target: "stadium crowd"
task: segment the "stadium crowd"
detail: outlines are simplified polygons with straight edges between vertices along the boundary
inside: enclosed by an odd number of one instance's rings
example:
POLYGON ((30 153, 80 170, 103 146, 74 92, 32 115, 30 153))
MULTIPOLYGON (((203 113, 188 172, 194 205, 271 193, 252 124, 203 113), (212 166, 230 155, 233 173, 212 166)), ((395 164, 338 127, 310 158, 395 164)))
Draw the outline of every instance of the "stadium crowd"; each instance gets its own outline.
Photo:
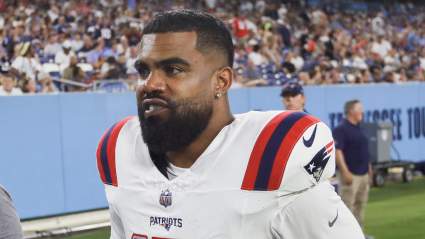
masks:
POLYGON ((269 85, 282 85, 295 80, 304 85, 332 84, 396 83, 425 80, 425 5, 420 3, 369 4, 361 2, 319 0, 312 1, 232 0, 193 0, 189 1, 153 0, 101 0, 97 1, 85 0, 60 1, 40 0, 31 1, 27 0, 16 1, 0 0, 0 49, 1 79, 0 94, 44 93, 62 91, 81 91, 97 89, 114 90, 133 89, 139 75, 133 66, 137 55, 137 49, 144 23, 157 11, 181 8, 194 8, 212 12, 227 23, 234 36, 236 80, 233 87, 269 85), (117 82, 118 79, 125 79, 125 82, 117 82))

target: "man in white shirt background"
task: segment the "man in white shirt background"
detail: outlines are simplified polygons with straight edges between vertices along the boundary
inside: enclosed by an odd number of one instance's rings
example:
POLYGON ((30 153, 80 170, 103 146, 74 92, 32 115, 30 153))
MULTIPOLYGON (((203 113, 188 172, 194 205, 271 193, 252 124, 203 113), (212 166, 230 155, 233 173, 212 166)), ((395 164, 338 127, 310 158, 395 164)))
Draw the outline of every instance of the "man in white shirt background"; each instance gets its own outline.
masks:
POLYGON ((15 77, 12 74, 2 73, 0 75, 0 84, 1 82, 0 89, 0 96, 20 95, 22 95, 22 93, 21 89, 15 87, 16 83, 15 77))

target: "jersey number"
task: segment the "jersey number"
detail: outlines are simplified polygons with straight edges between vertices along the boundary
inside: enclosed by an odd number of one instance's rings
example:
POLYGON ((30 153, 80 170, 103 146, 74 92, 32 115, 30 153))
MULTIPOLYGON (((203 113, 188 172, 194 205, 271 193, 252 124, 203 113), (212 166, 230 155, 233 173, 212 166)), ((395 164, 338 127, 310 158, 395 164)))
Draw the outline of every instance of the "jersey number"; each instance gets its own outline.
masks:
MULTIPOLYGON (((131 238, 132 239, 149 239, 148 236, 134 233, 133 234, 131 238)), ((152 239, 169 239, 171 238, 156 237, 152 237, 152 239)))

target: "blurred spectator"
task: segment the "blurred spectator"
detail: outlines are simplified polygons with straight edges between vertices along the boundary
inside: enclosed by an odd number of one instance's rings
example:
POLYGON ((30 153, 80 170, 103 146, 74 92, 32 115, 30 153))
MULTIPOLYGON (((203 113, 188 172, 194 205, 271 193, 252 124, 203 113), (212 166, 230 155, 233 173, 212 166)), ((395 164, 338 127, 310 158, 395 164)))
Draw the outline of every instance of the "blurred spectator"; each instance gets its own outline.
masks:
POLYGON ((283 47, 286 48, 291 48, 292 46, 291 37, 291 33, 289 25, 285 23, 282 19, 286 18, 285 17, 281 17, 277 22, 278 23, 277 28, 278 33, 279 33, 283 43, 283 47))
POLYGON ((263 39, 264 42, 262 47, 263 47, 262 53, 268 60, 268 61, 273 63, 277 66, 281 65, 282 59, 282 55, 280 43, 276 35, 275 35, 271 33, 268 36, 263 39))
POLYGON ((58 40, 58 35, 54 33, 48 37, 48 41, 44 48, 44 54, 47 56, 54 56, 63 49, 62 48, 62 47, 58 40))
POLYGON ((8 73, 10 74, 0 74, 0 84, 1 82, 0 89, 0 96, 7 96, 18 95, 22 95, 22 93, 21 89, 14 87, 16 86, 16 82, 15 78, 12 74, 8 73))
POLYGON ((70 41, 66 40, 62 45, 62 49, 56 53, 55 58, 55 63, 59 65, 59 68, 62 73, 70 64, 71 58, 76 56, 75 55, 75 54, 72 50, 72 46, 70 41))
POLYGON ((129 56, 126 61, 125 64, 126 73, 129 79, 133 79, 134 80, 138 78, 138 72, 134 66, 137 59, 137 47, 130 47, 129 50, 129 56))
POLYGON ((28 78, 37 80, 38 73, 43 71, 42 67, 37 56, 35 54, 34 50, 31 46, 31 43, 27 42, 18 45, 16 48, 18 55, 12 63, 12 67, 18 71, 22 76, 30 77, 28 78))
POLYGON ((52 79, 49 74, 48 74, 45 73, 40 75, 39 84, 40 82, 40 89, 37 91, 40 93, 53 93, 58 92, 58 90, 54 83, 53 83, 52 79))
POLYGON ((378 83, 383 82, 384 80, 384 78, 381 67, 377 66, 372 66, 370 70, 371 70, 372 76, 371 74, 372 78, 372 81, 378 83))
POLYGON ((27 79, 24 80, 22 84, 22 92, 28 94, 33 94, 37 93, 37 85, 35 80, 27 78, 27 79))
POLYGON ((236 12, 234 17, 231 22, 234 35, 234 36, 240 40, 245 40, 251 32, 255 32, 257 27, 256 27, 254 23, 247 19, 244 13, 242 15, 238 12, 236 12))
MULTIPOLYGON (((420 54, 420 60, 419 58, 421 70, 424 71, 425 71, 425 48, 423 48, 420 54)), ((425 37, 424 38, 425 40, 425 37)))
MULTIPOLYGON (((85 79, 85 74, 83 70, 78 65, 78 60, 76 56, 72 56, 70 59, 70 63, 68 67, 64 69, 62 77, 64 79, 72 81, 79 83, 84 83, 85 79)), ((66 89, 69 91, 80 91, 85 89, 79 86, 71 85, 66 89)))
POLYGON ((267 61, 264 55, 260 53, 260 45, 257 44, 253 46, 252 52, 248 54, 248 61, 252 62, 253 65, 258 66, 264 64, 266 64, 267 61))
POLYGON ((246 68, 243 75, 242 73, 241 76, 238 82, 240 87, 241 86, 250 87, 254 86, 258 86, 267 85, 268 83, 264 78, 263 80, 262 76, 258 70, 258 68, 252 61, 248 60, 248 63, 246 68))
POLYGON ((284 62, 287 64, 289 63, 293 65, 294 69, 294 72, 302 70, 303 64, 304 66, 304 60, 302 57, 301 58, 297 52, 294 52, 290 51, 286 54, 284 62))
POLYGON ((83 38, 83 45, 79 50, 79 52, 81 52, 85 54, 89 52, 93 49, 94 49, 95 45, 93 42, 92 38, 88 35, 84 35, 83 38))
POLYGON ((376 40, 372 43, 371 49, 372 53, 373 53, 377 54, 380 60, 386 59, 385 58, 392 47, 390 42, 386 40, 385 40, 383 35, 378 35, 376 40))
POLYGON ((100 68, 100 67, 103 62, 104 43, 105 42, 101 39, 99 39, 95 47, 93 48, 85 54, 87 59, 87 62, 91 64, 96 68, 100 68))
POLYGON ((84 43, 83 39, 82 34, 78 33, 76 34, 75 34, 73 39, 71 40, 70 41, 71 48, 73 52, 78 52, 83 48, 84 44, 84 43))
POLYGON ((385 34, 385 28, 384 30, 385 25, 382 13, 378 13, 375 18, 373 18, 371 22, 372 26, 372 31, 376 34, 381 36, 385 34))
POLYGON ((235 67, 241 86, 261 85, 265 82, 252 84, 256 80, 264 80, 267 85, 281 85, 295 77, 304 84, 362 84, 378 82, 387 82, 398 83, 425 80, 425 31, 422 26, 425 19, 425 4, 419 1, 406 3, 401 1, 376 3, 364 2, 368 10, 359 10, 357 1, 348 0, 343 2, 319 0, 315 1, 261 1, 244 0, 236 1, 214 0, 192 1, 155 1, 151 0, 135 1, 112 0, 92 1, 71 0, 67 1, 50 1, 40 0, 22 1, 7 1, 0 18, 0 57, 3 62, 7 62, 19 72, 36 81, 38 89, 42 86, 38 76, 45 67, 55 80, 60 78, 69 65, 71 57, 77 55, 80 60, 79 66, 92 78, 127 78, 134 81, 139 78, 131 66, 137 54, 135 49, 140 40, 144 23, 157 11, 179 8, 194 8, 207 11, 224 20, 233 34, 233 40, 236 48, 235 67), (105 74, 112 64, 116 74, 105 74), (115 62, 107 62, 109 57, 113 57, 115 62))
POLYGON ((116 80, 120 79, 122 73, 122 69, 121 66, 113 56, 109 56, 106 60, 102 65, 100 72, 100 77, 101 79, 112 80, 116 80))

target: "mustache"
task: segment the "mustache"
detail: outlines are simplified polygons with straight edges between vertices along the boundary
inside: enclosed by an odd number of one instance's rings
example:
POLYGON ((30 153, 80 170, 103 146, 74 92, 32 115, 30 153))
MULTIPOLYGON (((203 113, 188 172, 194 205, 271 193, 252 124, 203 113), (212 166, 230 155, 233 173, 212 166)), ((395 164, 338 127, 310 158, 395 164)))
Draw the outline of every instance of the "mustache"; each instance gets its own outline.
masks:
POLYGON ((142 100, 148 99, 157 98, 161 99, 167 102, 171 101, 167 98, 161 95, 161 93, 157 91, 152 91, 154 92, 148 92, 143 95, 142 100))
POLYGON ((178 104, 177 102, 166 97, 162 95, 161 94, 161 93, 157 91, 152 91, 154 92, 148 92, 143 95, 144 96, 138 97, 138 104, 139 108, 143 109, 145 107, 143 103, 144 100, 151 99, 160 99, 166 102, 167 103, 167 107, 172 109, 176 108, 178 104))

